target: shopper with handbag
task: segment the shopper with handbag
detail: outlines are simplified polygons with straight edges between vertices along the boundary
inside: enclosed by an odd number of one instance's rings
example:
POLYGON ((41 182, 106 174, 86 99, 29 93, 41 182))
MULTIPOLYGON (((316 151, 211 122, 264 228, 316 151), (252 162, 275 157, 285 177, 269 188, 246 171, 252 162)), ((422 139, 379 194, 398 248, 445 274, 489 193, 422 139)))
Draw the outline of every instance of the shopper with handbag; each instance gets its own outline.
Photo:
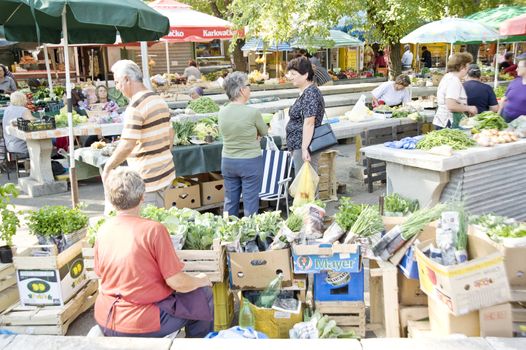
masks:
POLYGON ((290 119, 286 128, 286 132, 287 148, 292 152, 295 172, 297 174, 304 162, 308 161, 317 172, 318 162, 320 152, 312 152, 308 149, 313 139, 315 129, 321 126, 325 110, 325 105, 323 97, 320 91, 313 81, 314 77, 314 71, 311 63, 307 57, 298 57, 289 62, 287 68, 288 71, 287 76, 294 86, 298 87, 300 91, 300 95, 289 110, 289 115, 290 119))

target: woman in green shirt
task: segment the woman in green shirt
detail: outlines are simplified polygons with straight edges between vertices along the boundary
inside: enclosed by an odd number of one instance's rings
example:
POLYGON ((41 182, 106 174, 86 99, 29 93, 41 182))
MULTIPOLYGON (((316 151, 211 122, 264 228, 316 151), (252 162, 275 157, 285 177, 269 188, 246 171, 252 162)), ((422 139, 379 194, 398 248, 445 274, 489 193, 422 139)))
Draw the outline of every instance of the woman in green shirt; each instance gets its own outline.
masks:
POLYGON ((225 198, 224 209, 229 215, 238 216, 240 196, 242 193, 244 204, 244 215, 249 216, 257 212, 259 208, 259 194, 261 187, 263 171, 263 161, 259 138, 267 135, 267 126, 263 121, 261 114, 257 109, 245 106, 250 97, 250 88, 247 75, 242 72, 232 72, 225 79, 223 85, 230 102, 219 111, 219 129, 223 139, 222 164, 222 172, 225 183, 225 198))

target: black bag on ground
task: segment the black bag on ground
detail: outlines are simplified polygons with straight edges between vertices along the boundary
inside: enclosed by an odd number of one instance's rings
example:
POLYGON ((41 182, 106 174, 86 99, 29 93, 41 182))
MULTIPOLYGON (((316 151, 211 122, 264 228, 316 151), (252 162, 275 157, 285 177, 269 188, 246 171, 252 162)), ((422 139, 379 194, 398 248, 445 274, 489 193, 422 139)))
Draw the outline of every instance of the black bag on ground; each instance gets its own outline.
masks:
POLYGON ((60 162, 52 160, 51 162, 52 172, 54 176, 62 175, 62 174, 66 173, 66 169, 64 168, 60 162))

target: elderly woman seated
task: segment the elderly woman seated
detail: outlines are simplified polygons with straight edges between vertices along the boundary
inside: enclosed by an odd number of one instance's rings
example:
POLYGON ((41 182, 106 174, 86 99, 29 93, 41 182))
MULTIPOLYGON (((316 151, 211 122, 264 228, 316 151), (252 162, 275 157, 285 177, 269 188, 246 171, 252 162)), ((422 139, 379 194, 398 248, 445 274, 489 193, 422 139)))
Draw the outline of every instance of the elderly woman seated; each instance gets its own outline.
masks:
POLYGON ((204 275, 194 277, 182 272, 183 264, 178 258, 167 230, 162 224, 139 217, 139 212, 145 189, 143 180, 138 173, 126 167, 120 167, 111 172, 105 185, 108 199, 117 211, 117 216, 106 221, 99 231, 95 247, 95 272, 100 278, 100 292, 95 303, 95 319, 106 336, 163 337, 186 326, 186 337, 203 337, 213 330, 213 299, 209 279, 204 275))
POLYGON ((10 95, 10 105, 4 110, 4 116, 2 121, 3 131, 6 148, 8 152, 18 154, 20 158, 26 158, 29 156, 26 141, 23 140, 15 136, 10 134, 7 128, 10 125, 15 125, 18 118, 29 120, 33 120, 31 113, 27 107, 27 99, 24 93, 16 91, 10 95))

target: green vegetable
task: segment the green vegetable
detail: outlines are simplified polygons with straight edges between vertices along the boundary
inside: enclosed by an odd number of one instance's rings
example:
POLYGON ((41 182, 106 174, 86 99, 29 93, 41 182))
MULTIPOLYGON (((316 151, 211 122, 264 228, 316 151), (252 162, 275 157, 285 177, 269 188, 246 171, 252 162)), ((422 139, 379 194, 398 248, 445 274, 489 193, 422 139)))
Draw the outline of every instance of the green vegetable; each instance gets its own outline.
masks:
POLYGON ((83 228, 88 224, 88 216, 81 211, 79 207, 73 208, 73 209, 63 206, 45 206, 37 210, 29 211, 29 215, 27 216, 28 226, 32 234, 44 236, 48 237, 53 236, 57 236, 74 232, 83 228))
POLYGON ((303 223, 303 221, 301 217, 295 214, 291 214, 288 218, 285 223, 289 229, 293 232, 298 232, 301 230, 303 223))
POLYGON ((348 231, 352 226, 364 208, 364 205, 356 204, 352 202, 350 197, 341 197, 340 202, 339 211, 335 215, 335 219, 338 224, 344 231, 348 231))
POLYGON ((366 206, 361 212, 350 229, 350 232, 360 237, 368 237, 380 232, 384 229, 383 221, 379 213, 377 208, 373 206, 366 206))
POLYGON ((217 125, 213 125, 210 123, 199 122, 194 125, 194 131, 196 135, 199 140, 205 140, 206 137, 210 135, 215 141, 219 135, 219 131, 217 125))
POLYGON ((454 150, 461 150, 466 149, 472 146, 476 145, 476 141, 471 139, 463 132, 461 130, 444 128, 446 129, 436 130, 431 132, 427 134, 417 143, 416 148, 424 150, 430 150, 431 148, 440 146, 447 145, 451 146, 454 150))
MULTIPOLYGON (((59 114, 54 116, 56 125, 57 128, 66 127, 68 127, 68 119, 67 112, 63 110, 59 114)), ((80 116, 76 111, 72 111, 72 119, 73 125, 74 127, 80 124, 86 123, 89 119, 85 116, 80 116)))
POLYGON ((456 249, 457 251, 465 250, 467 249, 468 231, 468 218, 465 210, 463 206, 459 205, 459 207, 457 210, 459 214, 459 230, 457 234, 456 249))
POLYGON ((401 236, 406 242, 414 236, 420 233, 426 225, 433 221, 438 219, 446 208, 446 204, 438 204, 432 208, 423 208, 413 213, 401 226, 401 236))
POLYGON ((502 86, 498 86, 495 88, 494 89, 495 94, 497 98, 503 98, 505 95, 506 91, 506 87, 502 86))
POLYGON ((487 234, 493 241, 500 242, 504 238, 519 238, 526 237, 526 223, 518 223, 513 219, 508 218, 491 214, 485 214, 487 215, 477 216, 470 218, 470 223, 475 224, 481 226, 486 229, 487 234))
POLYGON ((0 187, 0 214, 2 221, 0 224, 0 239, 4 241, 8 246, 12 246, 12 239, 16 232, 18 227, 20 227, 20 222, 18 216, 14 210, 15 206, 10 203, 12 198, 17 198, 19 194, 19 191, 13 183, 8 183, 0 187))
POLYGON ((496 129, 501 130, 505 129, 509 126, 502 117, 498 114, 490 111, 486 111, 475 116, 474 117, 477 122, 476 127, 478 130, 485 129, 496 129))
POLYGON ((219 106, 209 97, 204 96, 192 101, 188 104, 187 108, 190 109, 196 113, 201 114, 218 112, 219 110, 219 106))
POLYGON ((128 99, 123 95, 121 91, 120 91, 114 87, 108 89, 108 99, 114 101, 118 104, 119 107, 123 107, 127 105, 128 105, 128 99))
POLYGON ((194 132, 194 123, 190 121, 183 121, 181 122, 172 122, 172 126, 174 130, 174 145, 189 145, 190 143, 189 141, 194 132))
POLYGON ((404 216, 415 211, 419 209, 419 204, 418 200, 411 200, 403 197, 396 193, 389 195, 385 196, 384 201, 384 211, 394 213, 402 213, 404 216))

